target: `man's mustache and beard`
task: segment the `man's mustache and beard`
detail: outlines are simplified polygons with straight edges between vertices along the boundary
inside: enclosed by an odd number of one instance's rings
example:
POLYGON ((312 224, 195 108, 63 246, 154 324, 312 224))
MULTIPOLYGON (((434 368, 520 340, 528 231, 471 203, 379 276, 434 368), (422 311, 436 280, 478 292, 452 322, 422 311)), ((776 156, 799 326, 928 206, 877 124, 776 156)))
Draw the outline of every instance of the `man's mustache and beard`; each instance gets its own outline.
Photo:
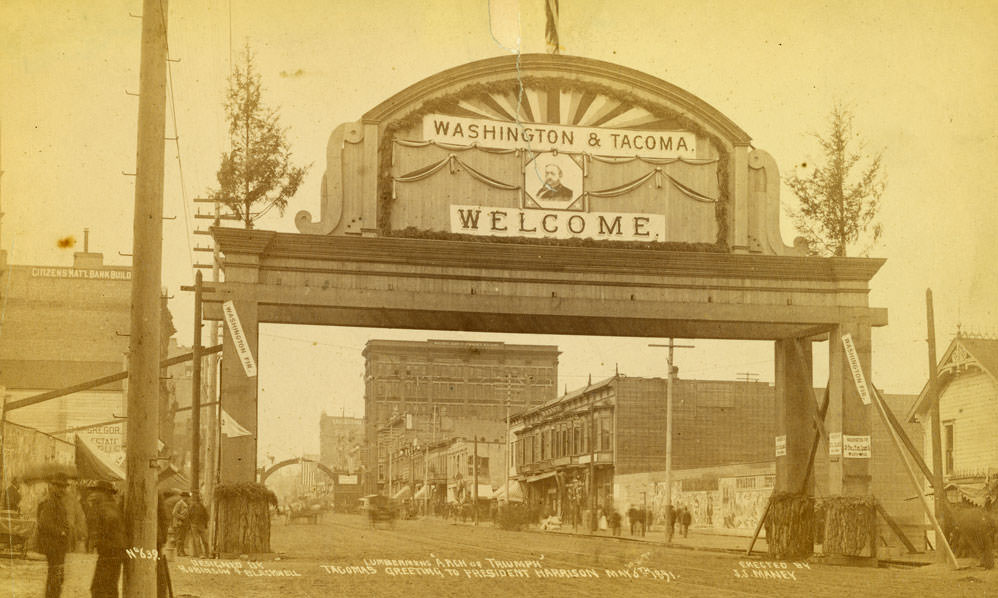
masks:
POLYGON ((544 185, 546 189, 555 189, 559 186, 560 182, 560 176, 555 172, 549 171, 545 173, 544 185))

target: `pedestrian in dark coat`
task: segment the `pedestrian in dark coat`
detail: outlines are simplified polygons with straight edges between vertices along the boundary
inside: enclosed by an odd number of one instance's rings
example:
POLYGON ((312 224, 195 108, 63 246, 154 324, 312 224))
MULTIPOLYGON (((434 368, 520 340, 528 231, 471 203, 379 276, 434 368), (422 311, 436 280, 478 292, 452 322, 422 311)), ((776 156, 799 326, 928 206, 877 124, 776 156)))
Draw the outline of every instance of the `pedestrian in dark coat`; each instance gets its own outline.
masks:
POLYGON ((637 517, 637 511, 632 504, 627 511, 627 515, 629 523, 630 531, 630 535, 633 536, 634 534, 635 527, 638 522, 637 517))
POLYGON ((114 496, 117 492, 111 484, 101 480, 92 490, 95 501, 93 516, 94 528, 94 541, 98 556, 91 587, 92 598, 115 598, 119 596, 118 585, 125 556, 125 542, 123 516, 114 496))
POLYGON ((14 477, 5 491, 1 500, 3 509, 13 511, 20 512, 21 495, 18 487, 19 485, 19 481, 17 477, 14 477))
POLYGON ((209 514, 199 495, 193 499, 190 508, 190 526, 192 541, 192 551, 194 556, 199 557, 207 556, 208 551, 207 542, 207 531, 209 520, 209 514))
POLYGON ((680 519, 682 534, 684 538, 688 537, 688 533, 689 527, 692 521, 692 517, 691 513, 687 507, 683 506, 682 511, 681 509, 680 519))
POLYGON ((157 598, 166 598, 172 594, 167 561, 164 551, 164 547, 167 543, 172 517, 172 513, 170 508, 171 500, 175 495, 172 490, 159 495, 157 503, 157 565, 156 569, 157 591, 157 598))
POLYGON ((63 584, 66 554, 69 550, 71 533, 68 514, 63 499, 69 482, 65 475, 55 474, 49 484, 49 495, 38 505, 37 516, 39 551, 46 556, 48 566, 45 591, 45 598, 59 598, 63 584))

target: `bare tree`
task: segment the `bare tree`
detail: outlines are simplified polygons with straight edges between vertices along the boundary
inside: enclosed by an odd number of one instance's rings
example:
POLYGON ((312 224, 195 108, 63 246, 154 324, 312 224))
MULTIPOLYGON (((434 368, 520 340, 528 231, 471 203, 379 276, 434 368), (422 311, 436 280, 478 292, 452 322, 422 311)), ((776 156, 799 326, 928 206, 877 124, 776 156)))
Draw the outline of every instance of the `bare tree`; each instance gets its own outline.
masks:
POLYGON ((785 178, 785 182, 799 199, 799 207, 786 209, 797 229, 808 242, 810 254, 842 257, 869 231, 869 244, 860 252, 865 254, 880 238, 883 226, 875 220, 880 207, 880 199, 886 187, 885 177, 881 170, 882 153, 864 156, 864 143, 853 131, 853 113, 836 101, 828 118, 828 131, 826 135, 811 133, 819 141, 824 157, 824 164, 813 166, 809 175, 802 177, 797 172, 808 169, 806 165, 797 166, 793 175, 785 178))
POLYGON ((261 75, 256 71, 253 53, 247 43, 241 58, 241 64, 235 66, 230 76, 225 109, 229 127, 230 150, 222 154, 220 167, 217 172, 219 188, 211 192, 211 197, 223 203, 241 220, 247 229, 252 228, 254 222, 275 207, 283 214, 289 199, 296 193, 309 167, 294 167, 291 162, 291 150, 286 138, 287 130, 280 127, 278 110, 266 107, 262 99, 261 75))

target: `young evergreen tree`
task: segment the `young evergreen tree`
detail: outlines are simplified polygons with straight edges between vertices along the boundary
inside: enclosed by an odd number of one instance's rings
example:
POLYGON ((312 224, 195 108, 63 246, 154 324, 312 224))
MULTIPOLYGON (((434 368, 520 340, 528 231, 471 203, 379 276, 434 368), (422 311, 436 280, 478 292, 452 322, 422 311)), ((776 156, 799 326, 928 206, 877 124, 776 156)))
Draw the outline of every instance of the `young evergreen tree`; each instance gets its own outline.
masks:
POLYGON ((853 248, 861 239, 870 241, 861 251, 864 255, 880 238, 883 226, 875 220, 880 207, 880 199, 886 187, 885 177, 881 169, 882 154, 864 155, 864 143, 853 131, 853 114, 840 103, 836 103, 829 114, 827 135, 812 134, 819 142, 824 158, 824 163, 813 167, 808 176, 799 176, 798 172, 808 170, 806 165, 797 166, 793 175, 785 178, 785 182, 799 199, 799 207, 786 209, 795 226, 808 242, 810 253, 814 255, 846 257, 848 249, 853 248))
POLYGON ((219 187, 211 192, 211 198, 220 201, 250 229, 255 221, 275 207, 283 214, 289 199, 296 193, 309 167, 295 167, 291 161, 292 152, 286 138, 287 129, 281 129, 278 111, 267 107, 263 102, 261 76, 255 69, 254 55, 247 43, 239 63, 230 75, 225 110, 229 126, 230 150, 222 154, 217 176, 219 187))

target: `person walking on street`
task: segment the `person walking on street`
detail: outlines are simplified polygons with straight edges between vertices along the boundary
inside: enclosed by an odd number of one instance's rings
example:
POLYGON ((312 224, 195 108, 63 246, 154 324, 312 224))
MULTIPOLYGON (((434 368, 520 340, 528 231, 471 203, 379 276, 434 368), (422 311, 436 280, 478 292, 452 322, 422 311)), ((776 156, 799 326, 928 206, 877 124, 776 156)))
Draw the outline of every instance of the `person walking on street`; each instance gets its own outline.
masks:
POLYGON ((207 540, 207 530, 209 519, 209 514, 199 495, 193 499, 190 509, 190 528, 192 539, 192 551, 195 557, 204 557, 208 555, 207 540))
POLYGON ((681 517, 681 524, 682 534, 684 538, 688 537, 689 527, 692 521, 692 516, 689 510, 686 506, 683 506, 680 517, 681 517))
POLYGON ((630 535, 633 536, 634 534, 635 526, 637 523, 637 511, 632 504, 628 509, 627 514, 630 530, 630 535))
POLYGON ((667 506, 666 527, 667 539, 671 542, 675 532, 675 525, 677 521, 677 515, 676 508, 671 506, 667 506))
POLYGON ((50 479, 48 496, 38 505, 37 516, 39 551, 45 555, 48 564, 45 591, 45 598, 59 598, 64 580, 65 558, 70 546, 70 525, 63 499, 68 485, 68 478, 63 474, 56 474, 50 479))
POLYGON ((621 516, 619 512, 614 508, 611 512, 610 519, 610 525, 612 532, 613 536, 621 536, 621 516))
POLYGON ((98 557, 91 586, 92 598, 117 598, 119 581, 125 556, 125 542, 123 516, 114 496, 117 492, 109 482, 99 480, 92 490, 92 494, 95 498, 95 503, 93 519, 94 525, 94 539, 98 557))
POLYGON ((186 556, 186 542, 188 533, 190 529, 190 508, 188 502, 190 496, 190 492, 182 492, 180 498, 176 503, 173 509, 172 514, 177 556, 186 556))

